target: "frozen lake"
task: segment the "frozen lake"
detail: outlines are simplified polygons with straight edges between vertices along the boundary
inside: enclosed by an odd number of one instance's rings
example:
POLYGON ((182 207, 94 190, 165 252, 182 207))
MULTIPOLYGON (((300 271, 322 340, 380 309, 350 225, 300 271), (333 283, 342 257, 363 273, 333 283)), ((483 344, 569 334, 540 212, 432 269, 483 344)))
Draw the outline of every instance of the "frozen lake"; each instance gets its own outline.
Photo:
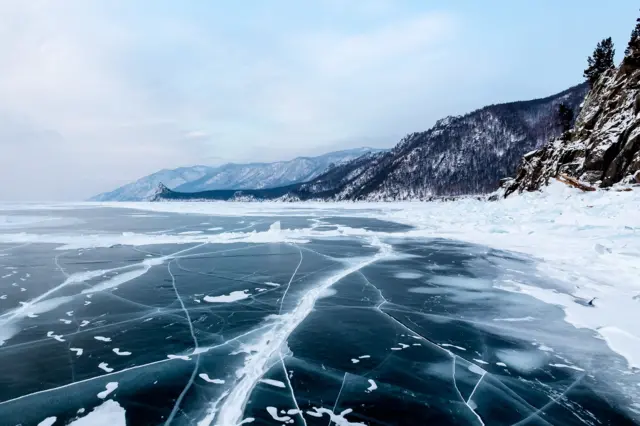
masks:
MULTIPOLYGON (((638 373, 598 335, 588 328, 576 328, 565 320, 565 310, 513 289, 513 282, 553 292, 565 285, 556 277, 542 274, 538 259, 513 251, 501 250, 459 238, 418 236, 407 224, 363 214, 358 208, 313 207, 248 215, 144 211, 126 208, 18 206, 0 210, 0 424, 5 425, 162 425, 328 425, 638 425, 638 373)), ((589 310, 588 299, 575 298, 572 303, 589 310)))

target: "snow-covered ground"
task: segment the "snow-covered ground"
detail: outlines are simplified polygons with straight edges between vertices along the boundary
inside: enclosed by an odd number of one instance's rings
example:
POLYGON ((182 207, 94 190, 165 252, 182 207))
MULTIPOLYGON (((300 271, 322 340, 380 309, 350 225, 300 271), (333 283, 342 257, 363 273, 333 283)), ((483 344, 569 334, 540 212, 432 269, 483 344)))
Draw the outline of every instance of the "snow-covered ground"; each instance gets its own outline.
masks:
MULTIPOLYGON (((504 288, 528 294, 542 301, 560 306, 565 310, 567 321, 577 327, 594 329, 612 349, 626 358, 631 368, 640 368, 640 244, 640 190, 583 192, 554 182, 542 192, 528 193, 494 202, 481 201, 470 198, 453 202, 355 203, 131 203, 103 204, 104 206, 127 207, 148 211, 247 216, 278 215, 287 216, 316 214, 320 215, 372 217, 406 223, 416 228, 406 233, 405 237, 435 237, 456 239, 500 249, 520 252, 536 258, 541 272, 556 279, 559 286, 554 289, 533 287, 523 282, 502 283, 504 288), (592 299, 594 307, 587 305, 592 299)), ((295 238, 305 234, 308 238, 313 233, 282 230, 280 238, 295 238)), ((334 236, 368 232, 361 229, 341 227, 334 236)), ((191 238, 199 241, 209 237, 191 238)))

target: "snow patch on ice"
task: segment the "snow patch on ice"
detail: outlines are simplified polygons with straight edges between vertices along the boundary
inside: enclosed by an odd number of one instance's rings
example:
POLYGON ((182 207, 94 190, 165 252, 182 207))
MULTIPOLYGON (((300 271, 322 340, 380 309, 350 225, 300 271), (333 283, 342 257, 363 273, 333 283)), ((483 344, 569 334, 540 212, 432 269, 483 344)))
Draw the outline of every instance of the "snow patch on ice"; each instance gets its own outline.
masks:
POLYGON ((260 382, 270 385, 275 387, 284 388, 286 387, 284 383, 280 381, 271 379, 261 379, 260 382))
POLYGON ((109 367, 108 364, 108 363, 103 362, 99 364, 98 367, 99 368, 108 373, 110 373, 114 371, 114 369, 109 367))
POLYGON ((492 320, 494 321, 513 322, 526 322, 533 321, 536 319, 530 316, 526 316, 528 317, 514 318, 496 318, 492 320))
POLYGON ((206 373, 202 373, 198 376, 202 379, 207 382, 217 384, 224 384, 225 382, 225 380, 219 379, 211 379, 206 373))
POLYGON ((57 418, 58 417, 52 416, 46 418, 40 422, 39 422, 37 426, 51 426, 56 422, 57 418))
POLYGON ((248 298, 250 295, 246 289, 241 291, 234 291, 230 293, 225 295, 215 296, 206 296, 202 299, 206 302, 211 303, 230 303, 248 298))
POLYGON ((368 379, 370 386, 365 390, 370 393, 371 392, 377 389, 378 387, 375 381, 371 379, 368 379))
POLYGON ((186 361, 188 361, 192 359, 188 356, 184 355, 178 355, 171 354, 167 355, 168 360, 169 359, 178 359, 186 361))
POLYGON ((444 343, 440 343, 439 346, 444 347, 449 347, 457 349, 462 351, 466 351, 467 350, 463 347, 457 346, 452 344, 444 343))
POLYGON ((549 364, 550 366, 558 368, 565 368, 572 369, 577 371, 581 371, 582 372, 586 370, 576 366, 559 363, 557 364, 549 364))
POLYGON ((287 423, 292 423, 293 419, 289 416, 288 415, 280 416, 276 407, 271 406, 267 406, 266 410, 271 416, 275 421, 287 423))
POLYGON ((126 426, 125 410, 116 402, 112 400, 108 400, 103 403, 94 409, 87 415, 71 422, 68 426, 126 426))
POLYGON ((394 277, 400 279, 416 279, 420 278, 424 275, 423 274, 416 272, 410 272, 406 271, 408 272, 399 272, 394 274, 394 277))
POLYGON ((105 391, 103 391, 97 394, 98 398, 103 399, 104 399, 110 394, 118 388, 118 382, 108 382, 105 387, 105 391))

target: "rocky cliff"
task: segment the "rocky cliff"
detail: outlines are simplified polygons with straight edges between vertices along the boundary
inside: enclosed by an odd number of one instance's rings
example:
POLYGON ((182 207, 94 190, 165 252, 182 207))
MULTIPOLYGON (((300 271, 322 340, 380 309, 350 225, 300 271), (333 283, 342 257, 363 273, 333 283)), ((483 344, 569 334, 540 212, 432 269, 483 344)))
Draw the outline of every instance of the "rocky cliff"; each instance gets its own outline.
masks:
POLYGON ((608 187, 619 182, 640 184, 640 38, 636 38, 630 45, 629 52, 618 68, 607 71, 600 77, 588 94, 573 129, 563 137, 554 139, 539 150, 526 154, 523 158, 514 179, 506 181, 504 185, 506 195, 517 192, 537 190, 555 177, 569 178, 574 182, 589 187, 608 187))

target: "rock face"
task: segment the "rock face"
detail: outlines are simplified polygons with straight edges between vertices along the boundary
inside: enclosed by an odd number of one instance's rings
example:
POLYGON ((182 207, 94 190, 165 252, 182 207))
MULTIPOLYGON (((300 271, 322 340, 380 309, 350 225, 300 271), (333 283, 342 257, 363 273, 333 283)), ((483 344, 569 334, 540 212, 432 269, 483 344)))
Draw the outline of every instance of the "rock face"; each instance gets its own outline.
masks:
POLYGON ((514 180, 505 182, 506 196, 514 192, 537 190, 551 179, 560 175, 568 176, 591 186, 606 188, 618 182, 635 183, 640 181, 640 39, 636 39, 636 45, 618 68, 604 73, 589 92, 573 129, 564 137, 554 139, 540 150, 524 155, 514 180))

